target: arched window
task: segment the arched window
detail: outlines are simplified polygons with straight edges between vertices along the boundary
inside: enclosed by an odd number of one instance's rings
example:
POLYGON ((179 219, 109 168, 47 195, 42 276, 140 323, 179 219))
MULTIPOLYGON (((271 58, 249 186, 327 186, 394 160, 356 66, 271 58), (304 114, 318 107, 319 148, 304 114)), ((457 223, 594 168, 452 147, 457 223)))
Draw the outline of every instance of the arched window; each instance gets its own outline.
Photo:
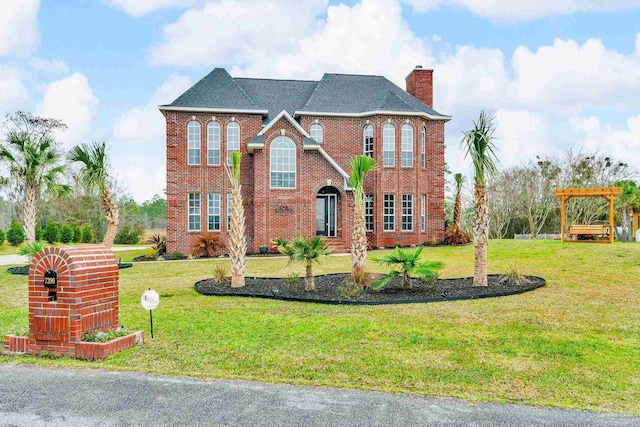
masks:
POLYGON ((423 126, 421 130, 421 167, 424 168, 426 167, 426 128, 423 126))
POLYGON ((404 124, 402 127, 401 155, 401 167, 413 167, 414 146, 413 127, 409 124, 404 124))
POLYGON ((231 165, 231 153, 235 151, 240 152, 240 125, 236 122, 230 122, 227 126, 227 163, 231 165))
POLYGON ((220 165, 220 123, 213 121, 209 122, 207 131, 208 135, 208 153, 207 157, 208 161, 208 165, 220 165))
POLYGON ((363 151, 365 156, 374 157, 374 131, 373 126, 369 124, 364 127, 363 134, 363 151))
POLYGON ((296 184, 296 148, 294 142, 289 138, 285 136, 279 136, 271 143, 270 150, 270 188, 295 188, 296 184))
POLYGON ((395 127, 391 124, 388 123, 383 126, 383 166, 387 167, 391 166, 395 166, 395 127))
POLYGON ((201 130, 199 122, 195 121, 190 121, 188 124, 188 165, 199 165, 200 163, 201 130))
POLYGON ((313 124, 310 128, 310 136, 314 139, 319 143, 323 143, 323 128, 321 125, 317 124, 313 124))

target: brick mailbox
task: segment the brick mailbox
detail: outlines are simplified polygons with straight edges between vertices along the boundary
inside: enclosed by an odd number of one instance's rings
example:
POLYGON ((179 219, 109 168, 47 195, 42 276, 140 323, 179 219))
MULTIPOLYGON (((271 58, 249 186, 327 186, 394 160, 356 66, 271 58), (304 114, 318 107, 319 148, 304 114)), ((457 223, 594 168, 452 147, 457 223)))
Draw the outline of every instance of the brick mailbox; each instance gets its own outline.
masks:
MULTIPOLYGON (((36 255, 30 263, 28 284, 29 300, 29 337, 9 336, 5 338, 5 349, 14 352, 39 354, 45 351, 55 355, 86 358, 104 358, 102 357, 84 357, 87 352, 83 347, 78 353, 77 348, 86 334, 96 331, 104 331, 118 327, 119 313, 118 305, 119 293, 119 275, 118 264, 112 251, 104 246, 85 246, 81 247, 52 247, 44 249, 36 255)), ((134 333, 136 339, 130 340, 133 344, 125 347, 118 345, 116 350, 122 350, 142 341, 142 333, 134 333)))

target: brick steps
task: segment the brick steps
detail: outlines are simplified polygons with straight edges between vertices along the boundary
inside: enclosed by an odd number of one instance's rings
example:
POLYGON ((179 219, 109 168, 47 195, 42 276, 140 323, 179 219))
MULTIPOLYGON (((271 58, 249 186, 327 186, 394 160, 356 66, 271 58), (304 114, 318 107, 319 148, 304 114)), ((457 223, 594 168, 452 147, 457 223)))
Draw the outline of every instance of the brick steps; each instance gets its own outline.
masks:
POLYGON ((333 254, 340 254, 349 253, 350 251, 350 245, 340 239, 330 238, 329 238, 325 240, 331 244, 330 248, 333 254))

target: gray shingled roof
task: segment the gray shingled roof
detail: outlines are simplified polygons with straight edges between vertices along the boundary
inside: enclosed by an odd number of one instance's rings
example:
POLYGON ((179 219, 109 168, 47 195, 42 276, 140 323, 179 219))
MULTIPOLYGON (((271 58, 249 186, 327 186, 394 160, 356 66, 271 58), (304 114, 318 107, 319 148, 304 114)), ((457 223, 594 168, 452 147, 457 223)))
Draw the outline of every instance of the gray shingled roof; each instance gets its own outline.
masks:
POLYGON ((267 110, 268 114, 264 119, 264 124, 268 123, 284 109, 293 117, 295 112, 349 113, 354 114, 371 111, 420 112, 435 116, 445 117, 409 94, 382 76, 334 74, 325 74, 320 81, 286 80, 243 78, 232 78, 224 69, 216 68, 167 107, 218 108, 246 110, 267 110))

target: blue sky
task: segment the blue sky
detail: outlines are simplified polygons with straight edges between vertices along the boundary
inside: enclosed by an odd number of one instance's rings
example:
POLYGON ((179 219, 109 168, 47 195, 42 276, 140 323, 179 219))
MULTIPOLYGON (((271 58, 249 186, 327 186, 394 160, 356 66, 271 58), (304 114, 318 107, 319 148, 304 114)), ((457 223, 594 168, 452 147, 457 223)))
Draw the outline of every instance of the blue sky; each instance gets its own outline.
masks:
POLYGON ((57 136, 65 148, 81 142, 106 140, 111 148, 113 172, 136 200, 143 201, 164 189, 164 124, 156 104, 168 103, 214 67, 225 67, 235 76, 318 79, 326 71, 385 75, 402 87, 404 77, 416 63, 435 70, 435 109, 455 117, 447 126, 447 160, 454 171, 467 171, 467 163, 456 147, 461 133, 483 107, 496 114, 502 162, 506 167, 538 155, 554 155, 571 146, 609 154, 640 167, 640 0, 593 1, 507 0, 369 0, 340 2, 320 0, 293 1, 149 0, 78 0, 68 1, 6 0, 0 3, 0 100, 0 115, 20 109, 66 120, 70 131, 57 136))

